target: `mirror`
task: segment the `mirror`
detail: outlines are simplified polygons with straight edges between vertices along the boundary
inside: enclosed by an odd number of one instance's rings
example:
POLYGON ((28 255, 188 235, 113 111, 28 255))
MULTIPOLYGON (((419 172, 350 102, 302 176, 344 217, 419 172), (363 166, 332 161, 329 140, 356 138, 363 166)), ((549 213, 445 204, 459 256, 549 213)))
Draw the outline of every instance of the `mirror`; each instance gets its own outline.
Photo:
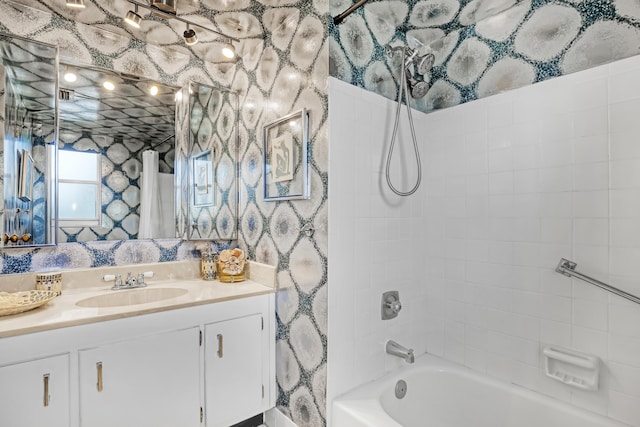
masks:
MULTIPOLYGON (((184 144, 178 147, 176 167, 180 172, 180 190, 177 197, 181 200, 179 227, 180 235, 189 240, 229 240, 237 238, 238 183, 237 166, 238 134, 237 130, 238 96, 234 92, 197 83, 191 83, 183 96, 189 103, 182 103, 186 113, 179 127, 185 136, 184 144)), ((179 108, 178 118, 183 117, 179 108)))
POLYGON ((57 47, 10 35, 0 33, 0 142, 3 170, 1 174, 0 191, 3 200, 2 215, 2 247, 42 246, 55 244, 55 222, 56 202, 55 185, 57 62, 57 47))
POLYGON ((118 74, 106 70, 61 63, 59 74, 60 88, 59 172, 58 177, 59 195, 58 242, 106 240, 120 240, 176 237, 174 160, 175 154, 175 108, 177 88, 130 75, 118 74))

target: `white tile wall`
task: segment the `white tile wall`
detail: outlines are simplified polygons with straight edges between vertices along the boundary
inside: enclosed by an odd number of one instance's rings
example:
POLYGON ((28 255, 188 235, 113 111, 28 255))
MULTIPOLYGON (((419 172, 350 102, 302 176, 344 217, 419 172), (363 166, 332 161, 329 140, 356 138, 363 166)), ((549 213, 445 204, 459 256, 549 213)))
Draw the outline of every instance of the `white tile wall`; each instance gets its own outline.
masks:
MULTIPOLYGON (((640 259, 640 56, 430 114, 414 113, 424 169, 422 187, 416 196, 403 199, 392 197, 384 184, 381 165, 394 114, 394 103, 331 78, 330 83, 330 252, 328 401, 355 386, 374 379, 401 363, 384 355, 383 344, 388 337, 421 351, 428 351, 492 375, 636 426, 640 425, 640 307, 577 280, 566 278, 553 271, 561 256, 577 261, 579 270, 639 295, 638 267, 640 259), (549 343, 598 355, 604 363, 601 391, 587 394, 550 380, 543 374, 541 348, 549 343), (378 304, 382 290, 400 289, 405 308, 394 322, 379 321, 378 304), (354 159, 366 156, 368 169, 354 159)), ((403 123, 404 176, 413 176, 407 123, 403 123)))

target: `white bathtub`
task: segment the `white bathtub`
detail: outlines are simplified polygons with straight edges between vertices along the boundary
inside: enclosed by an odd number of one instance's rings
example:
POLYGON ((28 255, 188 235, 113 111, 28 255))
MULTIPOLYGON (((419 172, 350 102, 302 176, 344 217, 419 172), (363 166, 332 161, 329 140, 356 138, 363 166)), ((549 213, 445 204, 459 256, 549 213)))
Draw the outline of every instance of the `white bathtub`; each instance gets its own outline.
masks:
POLYGON ((425 355, 416 360, 415 364, 388 375, 379 380, 356 389, 334 400, 332 407, 332 427, 497 427, 618 427, 629 426, 592 413, 584 411, 534 392, 487 377, 460 366, 430 355, 425 355), (404 380, 407 384, 407 394, 402 400, 395 397, 395 387, 398 380, 404 380))

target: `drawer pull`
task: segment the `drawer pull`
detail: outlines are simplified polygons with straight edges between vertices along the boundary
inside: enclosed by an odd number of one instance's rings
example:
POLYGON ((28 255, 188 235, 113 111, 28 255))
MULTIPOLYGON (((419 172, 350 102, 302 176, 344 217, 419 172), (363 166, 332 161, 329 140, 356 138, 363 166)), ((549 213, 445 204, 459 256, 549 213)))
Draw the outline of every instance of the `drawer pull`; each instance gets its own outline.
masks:
POLYGON ((218 345, 218 349, 217 353, 219 358, 223 358, 223 335, 221 334, 217 334, 218 345))
POLYGON ((43 375, 44 393, 44 399, 43 403, 44 407, 48 407, 50 402, 49 389, 49 382, 50 374, 45 374, 43 375))
POLYGON ((103 369, 102 362, 97 362, 96 366, 97 368, 97 391, 102 393, 103 389, 103 369))

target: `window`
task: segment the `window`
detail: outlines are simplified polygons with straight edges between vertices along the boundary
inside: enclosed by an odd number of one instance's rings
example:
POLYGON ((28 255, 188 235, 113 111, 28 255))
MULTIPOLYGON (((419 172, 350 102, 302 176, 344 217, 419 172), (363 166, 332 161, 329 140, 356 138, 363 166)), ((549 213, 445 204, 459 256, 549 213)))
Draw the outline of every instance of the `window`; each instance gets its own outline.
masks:
POLYGON ((101 153, 59 150, 58 193, 59 225, 69 227, 100 226, 101 214, 101 153))

